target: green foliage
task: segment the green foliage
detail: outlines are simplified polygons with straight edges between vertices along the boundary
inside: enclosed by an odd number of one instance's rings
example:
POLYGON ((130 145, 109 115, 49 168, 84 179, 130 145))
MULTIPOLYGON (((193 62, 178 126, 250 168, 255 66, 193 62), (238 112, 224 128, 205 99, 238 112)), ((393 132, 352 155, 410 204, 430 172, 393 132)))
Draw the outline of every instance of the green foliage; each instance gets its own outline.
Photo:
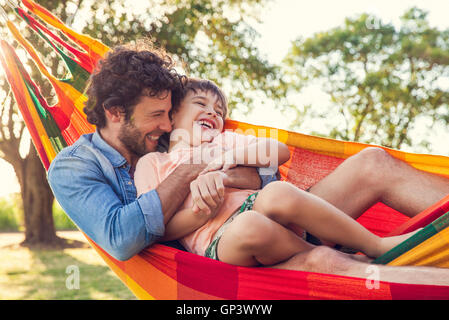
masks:
MULTIPOLYGON (((38 2, 63 20, 74 26, 78 30, 95 38, 112 47, 118 44, 130 42, 143 37, 152 38, 156 44, 166 49, 179 63, 188 75, 210 79, 222 86, 229 99, 230 111, 238 105, 247 107, 247 113, 251 110, 256 95, 247 94, 251 91, 257 91, 257 95, 277 100, 285 97, 286 86, 282 79, 279 66, 272 65, 262 56, 253 41, 260 35, 248 24, 247 19, 257 19, 258 9, 271 0, 232 0, 190 0, 148 1, 137 4, 129 0, 108 1, 104 0, 91 1, 81 1, 76 5, 68 2, 43 0, 38 2)), ((47 63, 63 78, 66 70, 46 44, 38 50, 48 54, 47 63)), ((33 44, 43 43, 33 36, 33 44)))
MULTIPOLYGON (((22 209, 20 194, 13 194, 9 196, 4 198, 0 198, 0 232, 8 232, 23 231, 23 207, 22 209)), ((74 224, 68 217, 59 204, 55 200, 53 207, 53 217, 56 230, 78 230, 74 224)))
POLYGON ((78 230, 76 226, 70 219, 61 207, 57 201, 54 201, 53 210, 53 218, 56 231, 57 230, 78 230))
MULTIPOLYGON (((426 12, 417 8, 412 8, 403 15, 401 25, 397 28, 390 24, 382 22, 379 18, 363 14, 354 19, 346 19, 344 25, 315 35, 310 38, 295 41, 285 61, 290 70, 293 85, 299 90, 308 85, 318 83, 329 96, 339 116, 343 118, 342 125, 330 130, 331 137, 347 140, 375 143, 394 148, 412 144, 409 132, 418 117, 430 117, 435 121, 449 121, 448 105, 449 91, 440 83, 449 81, 449 30, 439 31, 428 24, 426 12)), ((328 109, 321 114, 331 114, 328 109)), ((427 142, 421 141, 422 146, 427 142)))
POLYGON ((5 232, 19 231, 21 224, 22 216, 20 208, 16 205, 16 201, 12 199, 2 198, 0 201, 0 231, 5 232))

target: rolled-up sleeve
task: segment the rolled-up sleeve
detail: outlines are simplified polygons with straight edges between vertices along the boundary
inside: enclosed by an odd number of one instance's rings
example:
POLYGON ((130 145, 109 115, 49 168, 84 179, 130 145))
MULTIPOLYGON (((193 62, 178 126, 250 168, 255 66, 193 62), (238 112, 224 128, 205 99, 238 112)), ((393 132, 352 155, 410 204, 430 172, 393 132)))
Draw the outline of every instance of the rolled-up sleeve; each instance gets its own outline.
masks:
POLYGON ((263 168, 259 167, 258 169, 258 173, 260 177, 261 181, 261 188, 263 188, 268 184, 274 181, 280 180, 279 179, 280 175, 278 169, 268 168, 263 168))
POLYGON ((158 194, 156 190, 152 190, 139 196, 137 200, 142 211, 143 216, 145 221, 145 226, 148 233, 154 235, 158 237, 163 237, 165 230, 164 219, 161 202, 158 194))

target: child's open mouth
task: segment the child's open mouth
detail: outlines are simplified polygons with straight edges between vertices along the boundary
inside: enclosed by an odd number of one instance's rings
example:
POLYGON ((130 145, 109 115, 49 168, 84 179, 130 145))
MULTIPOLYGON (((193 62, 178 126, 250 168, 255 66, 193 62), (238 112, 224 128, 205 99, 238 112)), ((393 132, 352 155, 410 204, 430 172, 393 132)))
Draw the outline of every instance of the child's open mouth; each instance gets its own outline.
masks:
POLYGON ((213 123, 213 121, 208 120, 205 119, 201 120, 197 121, 197 122, 202 128, 211 129, 215 129, 215 123, 213 123))

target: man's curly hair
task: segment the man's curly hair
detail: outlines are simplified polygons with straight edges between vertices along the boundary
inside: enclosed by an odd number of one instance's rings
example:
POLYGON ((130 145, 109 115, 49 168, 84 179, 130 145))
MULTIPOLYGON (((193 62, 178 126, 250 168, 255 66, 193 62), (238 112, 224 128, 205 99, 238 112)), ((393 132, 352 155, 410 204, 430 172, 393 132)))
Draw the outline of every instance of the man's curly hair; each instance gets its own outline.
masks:
POLYGON ((87 116, 87 121, 101 129, 106 126, 105 109, 119 106, 125 115, 125 120, 129 120, 142 95, 163 98, 167 92, 172 92, 172 104, 177 107, 184 77, 179 75, 174 68, 174 63, 171 57, 161 49, 157 49, 148 41, 143 40, 131 45, 122 45, 115 48, 100 61, 90 78, 86 93, 88 98, 83 109, 87 116))

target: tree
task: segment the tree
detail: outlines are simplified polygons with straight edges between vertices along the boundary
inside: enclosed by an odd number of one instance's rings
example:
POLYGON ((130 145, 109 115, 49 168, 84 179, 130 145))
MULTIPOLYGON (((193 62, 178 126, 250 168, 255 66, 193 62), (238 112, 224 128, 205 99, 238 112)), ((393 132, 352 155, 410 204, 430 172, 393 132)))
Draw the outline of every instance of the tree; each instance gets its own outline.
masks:
MULTIPOLYGON (((402 16, 399 29, 390 24, 382 22, 379 18, 365 14, 353 19, 346 19, 344 25, 325 32, 319 33, 310 38, 295 41, 285 61, 292 71, 290 76, 299 89, 311 84, 319 84, 328 95, 343 121, 329 133, 333 138, 379 144, 397 149, 412 143, 409 133, 419 117, 429 116, 434 121, 449 121, 448 107, 449 93, 442 84, 449 79, 449 30, 441 31, 431 27, 427 20, 427 12, 413 7, 402 16)), ((320 113, 323 118, 332 113, 328 110, 320 113)))
MULTIPOLYGON (((251 106, 252 98, 248 91, 257 90, 271 98, 283 97, 285 88, 280 76, 279 67, 272 65, 262 58, 253 43, 256 33, 245 20, 246 16, 257 17, 256 10, 269 0, 235 0, 231 1, 219 0, 193 0, 147 1, 138 7, 130 0, 111 1, 101 0, 90 2, 80 0, 76 2, 44 0, 38 2, 76 29, 102 41, 109 46, 150 36, 183 64, 189 74, 214 80, 224 88, 229 97, 231 110, 238 104, 251 106)), ((23 122, 19 118, 12 98, 8 95, 4 94, 5 99, 2 110, 0 129, 0 156, 13 166, 20 183, 25 217, 26 243, 51 243, 57 241, 52 219, 51 207, 53 202, 53 196, 45 178, 45 172, 32 145, 26 157, 20 156, 19 147, 25 130, 23 122)), ((65 69, 63 64, 46 44, 31 32, 27 37, 39 51, 43 60, 51 69, 54 74, 65 78, 65 69)), ((32 76, 40 84, 43 95, 50 100, 54 99, 51 87, 34 68, 32 76)), ((9 90, 5 80, 0 90, 5 93, 9 90)), ((4 30, 0 30, 3 36, 7 34, 4 30)))

